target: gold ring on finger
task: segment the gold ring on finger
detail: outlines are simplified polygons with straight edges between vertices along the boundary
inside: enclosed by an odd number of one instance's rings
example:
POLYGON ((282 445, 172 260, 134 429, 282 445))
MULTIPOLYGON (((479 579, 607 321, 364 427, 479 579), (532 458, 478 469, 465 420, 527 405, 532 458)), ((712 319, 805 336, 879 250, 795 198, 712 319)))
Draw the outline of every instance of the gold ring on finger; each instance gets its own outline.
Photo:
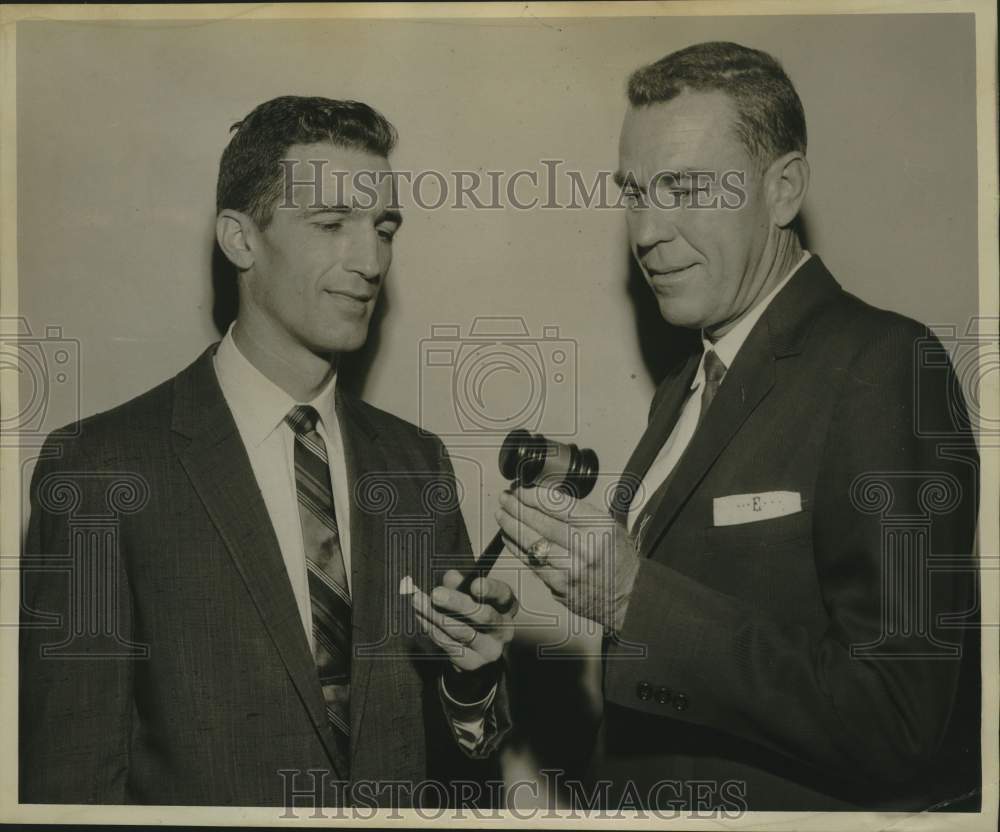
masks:
POLYGON ((534 543, 526 550, 533 565, 543 565, 547 562, 552 543, 547 539, 543 537, 534 543))

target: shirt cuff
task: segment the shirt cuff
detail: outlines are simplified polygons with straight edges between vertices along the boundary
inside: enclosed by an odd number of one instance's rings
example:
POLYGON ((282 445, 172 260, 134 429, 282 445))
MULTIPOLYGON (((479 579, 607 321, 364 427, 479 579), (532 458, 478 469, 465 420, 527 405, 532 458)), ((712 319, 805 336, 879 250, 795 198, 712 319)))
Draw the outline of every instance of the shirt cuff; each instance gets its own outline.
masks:
POLYGON ((485 697, 474 703, 458 702, 448 693, 443 674, 439 679, 438 687, 443 709, 456 740, 462 750, 469 756, 475 756, 487 738, 487 723, 492 714, 492 707, 497 691, 497 683, 493 685, 485 697))

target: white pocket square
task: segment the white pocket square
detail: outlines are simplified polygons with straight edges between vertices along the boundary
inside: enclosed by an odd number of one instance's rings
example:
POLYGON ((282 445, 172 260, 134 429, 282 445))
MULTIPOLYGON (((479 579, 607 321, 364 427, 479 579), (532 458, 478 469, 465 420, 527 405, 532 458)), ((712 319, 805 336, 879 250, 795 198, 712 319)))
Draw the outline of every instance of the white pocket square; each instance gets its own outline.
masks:
POLYGON ((797 513, 802 510, 800 493, 788 491, 774 491, 759 493, 733 495, 713 498, 713 524, 717 527, 762 521, 797 513))

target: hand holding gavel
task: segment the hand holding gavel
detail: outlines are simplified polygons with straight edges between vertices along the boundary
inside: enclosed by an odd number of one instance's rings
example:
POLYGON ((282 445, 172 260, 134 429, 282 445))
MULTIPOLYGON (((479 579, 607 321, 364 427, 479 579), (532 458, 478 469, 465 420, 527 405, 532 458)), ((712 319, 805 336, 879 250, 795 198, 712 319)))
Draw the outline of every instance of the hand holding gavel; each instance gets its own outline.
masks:
MULTIPOLYGON (((640 563, 640 558, 625 528, 613 520, 606 507, 593 504, 584 499, 594 487, 598 468, 596 455, 591 451, 581 451, 574 446, 563 446, 540 437, 531 437, 530 443, 516 436, 511 443, 519 477, 527 473, 532 487, 527 487, 523 480, 501 495, 497 518, 502 530, 501 547, 505 541, 511 552, 545 584, 555 599, 572 612, 602 625, 607 634, 620 634, 640 563)), ((507 460, 501 452, 501 469, 507 460)))
MULTIPOLYGON (((499 466, 502 473, 516 487, 546 486, 579 499, 591 494, 599 472, 599 463, 596 453, 590 449, 581 449, 577 445, 560 443, 518 428, 507 435, 499 452, 499 466)), ((465 575, 458 589, 468 594, 472 583, 478 577, 485 577, 493 567, 504 546, 503 531, 496 534, 472 570, 465 575)))

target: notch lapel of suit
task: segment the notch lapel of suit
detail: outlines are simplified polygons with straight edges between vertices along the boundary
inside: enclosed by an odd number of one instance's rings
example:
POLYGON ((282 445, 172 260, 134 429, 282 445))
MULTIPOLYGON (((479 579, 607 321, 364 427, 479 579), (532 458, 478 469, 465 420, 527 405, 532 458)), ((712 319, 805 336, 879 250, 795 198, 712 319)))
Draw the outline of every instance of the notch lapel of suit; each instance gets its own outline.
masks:
POLYGON ((623 524, 627 524, 628 506, 638 484, 646 474, 678 421, 683 404, 687 397, 700 360, 700 353, 694 351, 676 372, 661 382, 663 392, 653 408, 647 428, 627 463, 621 477, 621 487, 628 489, 630 482, 629 499, 619 498, 614 500, 613 515, 617 521, 623 524))
POLYGON ((333 766, 334 742, 327 718, 315 662, 311 655, 298 608, 276 536, 241 437, 218 384, 212 360, 215 350, 214 345, 193 365, 176 378, 173 430, 181 439, 177 445, 180 460, 226 546, 298 694, 313 723, 333 766))
POLYGON ((363 415, 356 400, 338 389, 336 395, 336 409, 341 430, 350 495, 349 511, 352 587, 352 647, 351 711, 352 761, 356 759, 366 707, 373 662, 380 660, 358 649, 376 644, 385 636, 388 624, 389 593, 395 590, 386 585, 385 553, 385 511, 375 509, 381 493, 379 485, 388 486, 386 458, 379 443, 376 428, 363 415))
POLYGON ((766 316, 753 329, 726 375, 707 413, 673 471, 670 482, 657 503, 651 506, 649 526, 642 539, 641 554, 649 555, 689 496, 749 416, 770 391, 774 383, 774 359, 766 316))

